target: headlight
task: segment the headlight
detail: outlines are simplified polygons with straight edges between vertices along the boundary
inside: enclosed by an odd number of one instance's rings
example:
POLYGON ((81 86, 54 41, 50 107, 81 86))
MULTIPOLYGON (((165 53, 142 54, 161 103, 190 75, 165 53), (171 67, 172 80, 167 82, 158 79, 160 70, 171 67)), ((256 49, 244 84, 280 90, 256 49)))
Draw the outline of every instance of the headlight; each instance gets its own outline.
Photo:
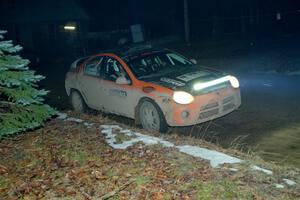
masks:
POLYGON ((178 91, 174 92, 173 96, 173 100, 177 103, 182 104, 189 104, 193 102, 194 98, 192 95, 186 92, 182 91, 178 91))
POLYGON ((229 78, 231 84, 233 88, 239 88, 239 82, 237 78, 233 76, 230 76, 230 80, 229 78))

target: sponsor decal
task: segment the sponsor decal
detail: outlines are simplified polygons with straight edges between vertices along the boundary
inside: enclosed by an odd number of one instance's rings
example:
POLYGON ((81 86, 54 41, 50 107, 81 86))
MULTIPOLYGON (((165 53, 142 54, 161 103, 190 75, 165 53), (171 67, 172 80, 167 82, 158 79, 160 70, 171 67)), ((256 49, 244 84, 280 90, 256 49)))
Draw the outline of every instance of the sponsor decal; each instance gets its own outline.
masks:
POLYGON ((200 71, 194 71, 196 72, 192 72, 178 76, 177 79, 179 79, 186 82, 190 81, 197 78, 203 77, 209 75, 209 73, 208 72, 200 71))
POLYGON ((122 90, 112 89, 110 90, 109 91, 109 95, 112 96, 127 97, 127 92, 122 90))
POLYGON ((185 85, 185 83, 172 79, 163 77, 164 78, 159 79, 163 82, 169 83, 173 85, 178 86, 180 87, 185 85))

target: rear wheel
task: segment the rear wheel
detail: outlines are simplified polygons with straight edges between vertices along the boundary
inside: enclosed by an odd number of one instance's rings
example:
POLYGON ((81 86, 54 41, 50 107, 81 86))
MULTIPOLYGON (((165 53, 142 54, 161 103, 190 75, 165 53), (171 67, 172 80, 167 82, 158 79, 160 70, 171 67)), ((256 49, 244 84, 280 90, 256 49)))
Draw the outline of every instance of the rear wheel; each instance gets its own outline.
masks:
POLYGON ((139 115, 142 126, 144 129, 153 131, 166 132, 168 129, 168 127, 165 121, 165 119, 161 110, 155 103, 150 101, 151 100, 145 100, 140 104, 139 111, 139 115))
POLYGON ((74 111, 83 113, 84 112, 86 111, 86 105, 81 95, 78 91, 75 90, 71 92, 70 98, 71 104, 74 111))

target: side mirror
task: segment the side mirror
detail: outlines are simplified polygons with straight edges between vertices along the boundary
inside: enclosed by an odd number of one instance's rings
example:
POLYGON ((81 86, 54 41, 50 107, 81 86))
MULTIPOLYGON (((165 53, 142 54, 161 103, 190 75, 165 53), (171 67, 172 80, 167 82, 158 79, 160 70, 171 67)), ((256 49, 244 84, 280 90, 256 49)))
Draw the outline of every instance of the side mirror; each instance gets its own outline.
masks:
POLYGON ((197 64, 197 60, 193 58, 189 60, 194 64, 197 64))
POLYGON ((123 85, 127 85, 131 83, 129 79, 128 81, 125 77, 121 76, 122 77, 118 77, 116 80, 116 84, 123 85))

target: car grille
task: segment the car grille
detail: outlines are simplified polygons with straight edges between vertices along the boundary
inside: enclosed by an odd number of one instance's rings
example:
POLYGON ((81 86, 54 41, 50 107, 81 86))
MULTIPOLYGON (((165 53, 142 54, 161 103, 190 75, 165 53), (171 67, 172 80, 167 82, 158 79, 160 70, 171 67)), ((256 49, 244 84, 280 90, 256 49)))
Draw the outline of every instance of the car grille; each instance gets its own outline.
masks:
POLYGON ((234 96, 231 96, 224 98, 222 102, 223 104, 223 105, 228 103, 234 101, 234 96))
POLYGON ((229 96, 224 98, 219 102, 213 102, 202 106, 201 109, 199 116, 200 121, 201 120, 209 118, 212 118, 217 115, 221 112, 225 113, 235 108, 236 103, 235 102, 235 97, 233 96, 229 96))
POLYGON ((219 105, 219 103, 217 102, 212 102, 214 103, 210 103, 205 105, 201 107, 201 110, 206 110, 220 106, 219 105))
POLYGON ((230 103, 223 106, 223 112, 226 112, 234 108, 235 106, 235 104, 234 103, 230 103))
POLYGON ((219 109, 217 108, 218 109, 214 109, 200 113, 199 118, 200 119, 205 119, 213 116, 218 114, 219 113, 219 109))
POLYGON ((231 96, 224 98, 222 102, 223 104, 223 112, 226 112, 234 108, 235 106, 235 100, 234 96, 231 96))

